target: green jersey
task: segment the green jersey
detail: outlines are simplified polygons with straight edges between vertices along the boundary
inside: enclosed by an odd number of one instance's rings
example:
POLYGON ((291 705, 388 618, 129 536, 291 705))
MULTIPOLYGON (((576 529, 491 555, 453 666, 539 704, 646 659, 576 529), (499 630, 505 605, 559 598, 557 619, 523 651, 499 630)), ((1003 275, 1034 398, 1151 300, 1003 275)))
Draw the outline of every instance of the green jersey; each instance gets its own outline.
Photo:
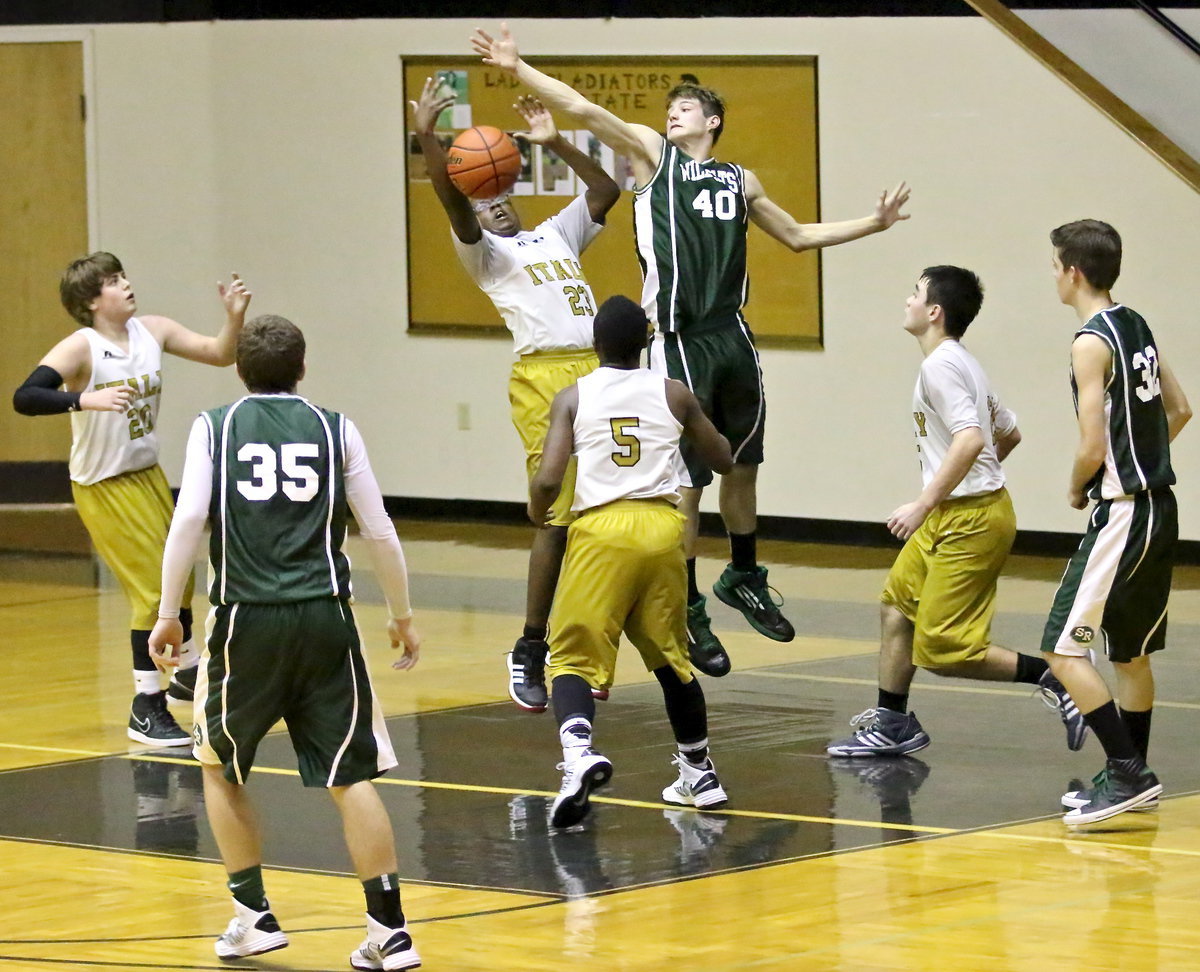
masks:
POLYGON ((326 596, 350 596, 349 563, 341 548, 346 534, 347 508, 344 484, 345 418, 339 414, 318 408, 299 396, 287 394, 253 395, 202 414, 208 426, 213 466, 213 485, 209 513, 211 526, 210 561, 212 572, 210 599, 213 604, 294 602, 326 596))
MULTIPOLYGON (((1088 487, 1088 495, 1095 499, 1109 499, 1175 484, 1175 476, 1171 467, 1168 426, 1160 388, 1158 356, 1153 335, 1143 318, 1131 309, 1120 305, 1098 312, 1076 333, 1076 337, 1086 334, 1095 335, 1107 344, 1112 354, 1112 375, 1105 389, 1107 454, 1105 462, 1088 487)), ((1078 408, 1078 390, 1073 372, 1071 377, 1073 397, 1078 408)))
POLYGON ((748 214, 743 167, 710 159, 701 161, 690 157, 665 140, 658 168, 646 186, 636 192, 634 202, 635 244, 643 275, 642 307, 662 332, 676 332, 723 324, 737 325, 747 296, 746 245, 748 214))

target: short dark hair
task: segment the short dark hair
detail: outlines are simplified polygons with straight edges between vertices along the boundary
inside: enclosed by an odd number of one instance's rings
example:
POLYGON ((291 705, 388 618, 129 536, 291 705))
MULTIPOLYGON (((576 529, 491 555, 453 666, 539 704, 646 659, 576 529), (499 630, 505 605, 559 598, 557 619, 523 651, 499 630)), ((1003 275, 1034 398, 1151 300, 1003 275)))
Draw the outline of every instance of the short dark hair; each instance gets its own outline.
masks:
POLYGON ((1121 270, 1122 244, 1120 235, 1111 225, 1099 220, 1086 219, 1067 223, 1051 231, 1050 239, 1064 268, 1077 267, 1094 290, 1107 291, 1115 284, 1121 270))
POLYGON ((248 391, 267 394, 294 391, 304 371, 306 343, 303 334, 295 324, 279 315, 260 315, 247 323, 239 334, 236 352, 237 369, 248 391))
POLYGON ((668 93, 666 102, 667 108, 678 99, 693 99, 699 102, 706 117, 716 116, 720 119, 718 125, 713 131, 713 144, 715 145, 723 131, 725 110, 725 100, 714 90, 701 85, 693 75, 682 75, 680 84, 675 85, 668 93))
POLYGON ((646 346, 649 332, 649 323, 646 313, 636 302, 622 295, 616 295, 604 300, 593 321, 593 343, 602 360, 627 360, 637 357, 646 346))
POLYGON ((124 270, 120 260, 110 252, 98 251, 73 261, 64 271, 60 280, 60 300, 67 311, 81 326, 90 327, 94 325, 93 315, 88 305, 99 296, 105 280, 113 276, 123 274, 124 270))
POLYGON ((949 265, 941 265, 926 268, 920 275, 926 283, 926 305, 936 305, 941 307, 944 315, 946 335, 960 339, 977 315, 983 302, 984 290, 979 277, 971 270, 949 265))

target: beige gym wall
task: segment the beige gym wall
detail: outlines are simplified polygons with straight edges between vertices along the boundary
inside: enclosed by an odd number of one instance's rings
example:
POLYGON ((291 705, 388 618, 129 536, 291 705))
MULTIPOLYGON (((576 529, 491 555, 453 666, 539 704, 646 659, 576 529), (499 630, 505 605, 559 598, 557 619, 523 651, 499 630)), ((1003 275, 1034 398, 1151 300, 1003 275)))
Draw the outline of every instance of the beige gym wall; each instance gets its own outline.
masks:
MULTIPOLYGON (((759 478, 761 514, 879 521, 920 488, 908 413, 919 351, 900 327, 904 299, 924 265, 954 261, 979 271, 988 289, 984 310, 966 338, 1019 418, 1026 439, 1007 465, 1022 528, 1081 531, 1084 516, 1068 508, 1063 497, 1075 432, 1066 375, 1073 314, 1057 303, 1050 277, 1048 229, 1071 218, 1096 217, 1112 221, 1126 238, 1125 269, 1116 294, 1144 313, 1194 402, 1200 402, 1200 335, 1193 323, 1200 290, 1194 266, 1200 247, 1200 200, 1168 171, 981 19, 531 21, 512 24, 529 54, 810 54, 818 56, 822 218, 848 218, 869 212, 880 189, 904 178, 912 184, 911 220, 880 236, 828 251, 823 258, 825 351, 763 351, 768 397, 767 461, 759 478)), ((505 400, 510 347, 503 341, 406 335, 406 259, 404 224, 404 125, 399 56, 464 52, 473 23, 465 21, 344 21, 95 26, 97 245, 117 252, 127 265, 142 307, 211 331, 220 323, 215 279, 237 269, 255 289, 252 311, 284 313, 305 328, 310 344, 307 396, 352 415, 363 431, 385 494, 515 501, 524 498, 523 466, 505 400), (458 430, 460 405, 467 405, 470 429, 458 430)), ((177 483, 188 426, 195 412, 237 394, 234 376, 172 360, 160 423, 167 474, 177 483)), ((1183 537, 1200 540, 1200 509, 1187 500, 1200 478, 1200 428, 1186 430, 1176 452, 1183 537)), ((774 124, 728 89, 729 126, 774 124)), ((612 218, 630 219, 627 198, 612 218)))

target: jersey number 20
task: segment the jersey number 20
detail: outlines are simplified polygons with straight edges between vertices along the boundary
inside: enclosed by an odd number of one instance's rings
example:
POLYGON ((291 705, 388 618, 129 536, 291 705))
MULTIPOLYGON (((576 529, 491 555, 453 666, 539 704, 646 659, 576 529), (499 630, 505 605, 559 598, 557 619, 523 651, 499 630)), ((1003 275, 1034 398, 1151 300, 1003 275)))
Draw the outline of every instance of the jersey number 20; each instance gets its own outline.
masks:
POLYGON ((238 480, 236 484, 239 493, 249 501, 267 501, 281 490, 288 499, 297 502, 309 502, 316 496, 319 488, 319 477, 315 470, 301 461, 319 457, 319 446, 314 443, 285 443, 280 446, 278 455, 270 445, 262 443, 244 443, 237 452, 238 461, 252 463, 251 480, 238 480), (283 474, 282 483, 280 475, 281 468, 283 474))

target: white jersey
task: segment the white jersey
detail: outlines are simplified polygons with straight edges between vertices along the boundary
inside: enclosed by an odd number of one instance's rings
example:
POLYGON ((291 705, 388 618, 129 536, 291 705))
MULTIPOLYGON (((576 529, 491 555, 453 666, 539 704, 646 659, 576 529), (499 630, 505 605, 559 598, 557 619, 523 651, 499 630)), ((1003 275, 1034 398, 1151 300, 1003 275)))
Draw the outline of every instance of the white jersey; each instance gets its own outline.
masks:
POLYGON ((621 369, 603 366, 577 381, 578 403, 574 424, 574 453, 578 461, 573 509, 578 512, 623 499, 664 498, 678 504, 682 462, 678 448, 683 427, 668 406, 665 377, 645 369, 621 369))
POLYGON ((155 431, 162 383, 162 350, 156 339, 137 318, 127 321, 128 351, 123 349, 90 327, 80 328, 88 341, 91 353, 91 374, 85 389, 91 391, 126 383, 135 389, 135 396, 127 412, 80 411, 71 413, 73 439, 69 461, 70 479, 82 485, 89 485, 120 474, 152 467, 158 460, 158 443, 155 431))
POLYGON ((518 355, 544 350, 591 349, 595 301, 579 262, 580 255, 604 226, 593 221, 585 197, 580 195, 555 215, 533 229, 508 238, 484 231, 480 242, 465 244, 451 233, 458 256, 470 276, 491 300, 514 337, 514 350, 518 355))
POLYGON ((957 340, 947 339, 940 344, 924 359, 917 379, 913 401, 913 415, 924 485, 928 485, 943 464, 955 433, 971 427, 980 428, 984 441, 984 447, 961 482, 951 491, 950 498, 984 495, 1003 487, 1006 481, 994 448, 996 432, 1007 433, 1016 427, 1016 415, 1001 404, 990 388, 987 377, 979 363, 957 340))

